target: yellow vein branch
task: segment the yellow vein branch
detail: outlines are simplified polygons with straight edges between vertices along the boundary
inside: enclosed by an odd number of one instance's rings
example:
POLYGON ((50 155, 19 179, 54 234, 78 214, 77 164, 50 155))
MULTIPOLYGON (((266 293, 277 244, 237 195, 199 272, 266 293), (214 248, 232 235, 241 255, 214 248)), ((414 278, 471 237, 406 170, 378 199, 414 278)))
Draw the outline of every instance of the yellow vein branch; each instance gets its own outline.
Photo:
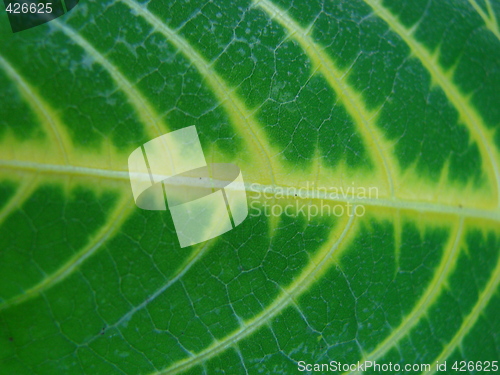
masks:
MULTIPOLYGON (((498 28, 498 26, 496 22, 496 19, 492 13, 490 11, 490 16, 488 16, 475 0, 468 0, 471 5, 476 11, 478 13, 485 23, 485 25, 500 41, 500 32, 498 28)), ((491 9, 491 5, 487 8, 491 9)))
MULTIPOLYGON (((382 357, 394 347, 398 345, 399 341, 409 333, 412 329, 428 311, 429 307, 435 302, 443 290, 443 286, 446 282, 449 275, 454 268, 460 249, 460 242, 462 238, 464 222, 464 218, 461 218, 454 233, 450 238, 440 262, 429 285, 410 313, 404 319, 399 326, 394 329, 389 336, 378 345, 377 348, 370 353, 364 355, 360 362, 373 361, 382 357)), ((351 374, 354 372, 350 371, 345 374, 351 374)))
POLYGON ((27 178, 21 185, 17 187, 16 193, 9 199, 8 203, 4 206, 0 212, 0 226, 6 218, 16 209, 22 206, 25 201, 29 198, 38 185, 36 181, 38 177, 36 174, 33 178, 27 178))
POLYGON ((275 299, 273 303, 256 316, 250 320, 245 322, 240 328, 221 340, 215 341, 211 346, 192 356, 178 362, 166 369, 149 375, 175 374, 183 372, 223 352, 249 336, 263 326, 271 322, 273 318, 283 311, 289 306, 295 304, 297 298, 306 291, 328 270, 336 258, 335 252, 341 244, 345 246, 348 241, 348 235, 353 227, 354 216, 351 216, 347 222, 338 223, 338 230, 333 231, 328 241, 308 263, 302 272, 288 288, 282 290, 281 294, 275 299))
MULTIPOLYGON (((471 311, 464 319, 461 326, 455 335, 445 347, 440 355, 436 359, 436 361, 442 362, 451 355, 474 326, 480 316, 481 315, 491 299, 498 291, 498 287, 500 283, 500 257, 499 255, 495 269, 493 271, 489 281, 480 295, 476 303, 471 311)), ((437 369, 433 368, 431 375, 435 373, 437 369)))
POLYGON ((447 97, 454 106, 467 126, 472 136, 477 142, 480 152, 484 161, 487 161, 490 171, 489 176, 496 192, 496 204, 500 208, 500 169, 498 165, 498 160, 497 151, 494 145, 490 141, 491 137, 488 130, 481 117, 476 111, 468 100, 463 95, 460 90, 422 44, 413 37, 412 31, 408 29, 391 13, 381 4, 380 0, 363 0, 373 9, 375 13, 387 23, 391 29, 395 32, 402 38, 429 73, 434 81, 440 86, 447 97))
POLYGON ((66 133, 65 129, 55 112, 50 108, 38 94, 34 88, 26 81, 22 77, 7 60, 0 56, 0 65, 7 74, 16 84, 18 89, 37 115, 42 125, 48 134, 53 143, 56 144, 60 151, 61 156, 66 164, 69 164, 68 152, 71 148, 69 138, 66 133))
POLYGON ((162 119, 151 106, 147 100, 121 72, 113 63, 98 51, 83 37, 68 26, 56 20, 52 20, 51 24, 59 29, 84 50, 93 60, 99 64, 108 72, 119 88, 127 97, 141 120, 146 126, 148 136, 152 138, 163 134, 168 128, 162 119), (160 124, 164 126, 163 131, 160 124))
POLYGON ((233 124, 243 137, 252 150, 252 155, 261 159, 262 167, 269 171, 270 179, 270 183, 275 183, 274 171, 275 167, 270 157, 271 147, 266 140, 267 138, 258 123, 254 120, 252 112, 247 109, 245 105, 237 96, 232 88, 228 87, 224 81, 206 60, 179 34, 171 29, 153 14, 145 7, 131 0, 119 0, 141 16, 159 32, 165 36, 167 40, 180 50, 194 65, 209 85, 223 105, 231 119, 233 124))
POLYGON ((394 197, 394 183, 395 163, 383 146, 385 142, 383 137, 377 128, 373 120, 374 114, 370 113, 364 104, 361 96, 354 91, 346 81, 345 74, 339 71, 322 46, 318 45, 301 26, 296 23, 286 12, 267 0, 255 0, 253 5, 259 7, 265 11, 270 17, 280 23, 301 46, 305 53, 309 56, 320 73, 322 74, 341 100, 350 116, 354 119, 367 145, 373 143, 377 152, 374 158, 379 160, 379 164, 383 166, 388 184, 390 195, 394 197))
POLYGON ((116 233, 130 213, 135 207, 129 196, 125 194, 121 198, 112 212, 111 212, 106 224, 100 230, 92 239, 89 243, 54 272, 23 293, 1 303, 0 304, 0 311, 15 305, 17 305, 38 295, 49 289, 66 278, 86 260, 101 248, 105 242, 111 238, 116 233))

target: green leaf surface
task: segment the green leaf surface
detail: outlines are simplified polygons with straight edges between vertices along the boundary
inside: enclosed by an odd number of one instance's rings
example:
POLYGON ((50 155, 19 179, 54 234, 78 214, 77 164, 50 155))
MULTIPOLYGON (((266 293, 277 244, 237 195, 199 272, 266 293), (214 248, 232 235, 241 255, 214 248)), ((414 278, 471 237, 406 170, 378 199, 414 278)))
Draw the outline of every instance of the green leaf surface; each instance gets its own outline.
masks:
POLYGON ((300 374, 300 364, 356 363, 431 364, 447 362, 449 372, 454 361, 499 361, 500 353, 500 3, 496 0, 323 0, 201 0, 81 1, 70 13, 40 26, 12 35, 5 12, 0 17, 0 374, 300 374), (208 162, 238 164, 247 186, 249 216, 241 225, 221 236, 188 248, 180 248, 170 212, 140 210, 133 202, 127 167, 128 154, 152 138, 195 124, 208 162), (299 207, 319 207, 331 213, 308 216, 299 207), (348 208, 363 208, 363 215, 348 215, 348 208), (335 197, 324 192, 334 188, 346 192, 335 197), (368 196, 357 194, 360 190, 377 192, 368 196))

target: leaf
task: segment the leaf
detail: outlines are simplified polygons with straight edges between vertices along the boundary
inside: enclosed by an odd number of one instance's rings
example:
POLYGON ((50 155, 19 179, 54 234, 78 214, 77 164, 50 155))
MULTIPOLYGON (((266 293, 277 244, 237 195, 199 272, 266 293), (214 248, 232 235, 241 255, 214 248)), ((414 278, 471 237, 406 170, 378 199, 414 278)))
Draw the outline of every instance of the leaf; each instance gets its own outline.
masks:
POLYGON ((12 35, 6 16, 0 23, 0 81, 1 87, 0 162, 0 374, 235 374, 312 372, 311 364, 323 364, 317 372, 355 372, 354 368, 328 366, 369 361, 402 366, 419 365, 447 363, 448 371, 456 361, 497 361, 500 353, 499 287, 500 277, 500 59, 499 4, 495 1, 292 1, 288 0, 222 1, 120 1, 81 2, 68 14, 35 28, 12 35), (169 212, 140 210, 133 202, 127 168, 128 154, 152 138, 191 125, 196 125, 208 162, 238 164, 246 182, 250 214, 241 225, 219 237, 191 247, 180 248, 169 212))

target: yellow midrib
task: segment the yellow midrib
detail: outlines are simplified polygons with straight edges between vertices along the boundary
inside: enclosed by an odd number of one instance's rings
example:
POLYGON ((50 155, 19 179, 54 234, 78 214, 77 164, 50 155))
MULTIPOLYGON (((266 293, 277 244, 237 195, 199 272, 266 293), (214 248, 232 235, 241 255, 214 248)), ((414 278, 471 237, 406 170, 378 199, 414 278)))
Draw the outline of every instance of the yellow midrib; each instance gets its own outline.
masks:
MULTIPOLYGON (((397 205, 403 202, 396 202, 393 206, 389 201, 381 200, 372 201, 371 204, 376 206, 378 202, 382 207, 393 207, 398 209, 415 209, 426 212, 440 212, 441 209, 445 210, 448 209, 447 213, 451 213, 459 215, 460 217, 479 217, 497 221, 500 221, 500 213, 497 211, 491 211, 481 210, 471 211, 466 208, 465 209, 461 209, 454 207, 441 206, 437 205, 432 206, 427 203, 421 204, 421 202, 417 202, 418 208, 409 204, 406 206, 397 205), (464 213, 470 213, 470 216, 468 216, 464 213)), ((75 174, 84 176, 93 175, 100 178, 110 178, 118 180, 128 181, 128 173, 125 171, 111 171, 80 167, 75 167, 77 169, 75 174)), ((487 293, 482 293, 480 300, 484 297, 489 299, 498 284, 498 264, 494 274, 497 280, 495 285, 491 279, 486 289, 487 293)), ((464 324, 469 330, 471 326, 477 319, 481 310, 476 310, 477 304, 466 323, 465 321, 464 324)), ((27 166, 27 170, 40 171, 39 166, 32 164, 34 165, 27 166)), ((60 173, 62 170, 52 169, 49 168, 44 172, 49 173, 60 173)), ((461 330, 456 334, 465 334, 466 330, 461 330)), ((64 173, 72 174, 68 171, 73 167, 70 167, 64 173)), ((131 89, 126 87, 122 88, 124 91, 131 89)), ((140 100, 135 103, 140 106, 141 102, 140 100)), ((485 306, 480 305, 481 309, 485 306)), ((9 168, 6 164, 5 167, 9 168)), ((454 343, 456 346, 457 342, 454 343)))
MULTIPOLYGON (((460 217, 483 219, 495 222, 500 222, 500 211, 495 207, 490 210, 471 207, 461 207, 430 202, 412 200, 375 198, 365 198, 345 197, 333 200, 329 194, 322 196, 314 192, 302 189, 307 193, 297 198, 312 199, 318 199, 335 202, 346 202, 370 206, 388 208, 399 210, 410 210, 420 212, 426 212, 449 215, 456 215, 460 217)), ((94 168, 68 166, 6 160, 0 160, 0 169, 4 169, 23 170, 35 173, 60 174, 64 175, 85 176, 122 181, 128 185, 129 183, 129 176, 127 171, 116 171, 94 168)), ((276 193, 276 190, 286 191, 289 186, 269 185, 258 184, 261 188, 265 188, 276 193)), ((246 187, 247 191, 251 190, 250 188, 251 182, 247 180, 246 187)), ((295 198, 291 196, 288 198, 295 198)))

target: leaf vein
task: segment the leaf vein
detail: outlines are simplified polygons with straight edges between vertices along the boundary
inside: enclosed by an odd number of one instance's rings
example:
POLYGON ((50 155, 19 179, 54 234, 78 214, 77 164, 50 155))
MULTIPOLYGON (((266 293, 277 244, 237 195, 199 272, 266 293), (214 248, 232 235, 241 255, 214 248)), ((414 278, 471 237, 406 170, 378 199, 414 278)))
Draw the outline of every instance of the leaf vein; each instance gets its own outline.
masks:
POLYGON ((105 69, 116 83, 118 87, 127 97, 141 120, 146 126, 146 130, 151 138, 161 135, 165 132, 159 126, 161 123, 167 130, 168 127, 161 118, 151 106, 148 101, 120 71, 111 61, 104 56, 88 41, 82 36, 67 25, 57 20, 53 20, 50 24, 56 27, 83 49, 91 58, 105 69))
MULTIPOLYGON (((447 278, 453 269, 459 253, 459 245, 462 238, 464 222, 464 218, 461 218, 453 236, 451 236, 440 263, 434 273, 434 276, 425 291, 412 310, 404 319, 398 327, 393 330, 389 336, 385 339, 369 354, 365 354, 360 362, 373 361, 382 357, 398 344, 401 339, 406 336, 427 312, 429 308, 436 300, 443 290, 443 286, 446 282, 447 278)), ((345 374, 352 374, 354 371, 350 371, 345 374)))
POLYGON ((304 51, 311 59, 344 104, 346 109, 357 125, 367 145, 373 140, 377 152, 374 158, 378 158, 383 166, 389 188, 390 195, 394 197, 394 172, 396 169, 391 158, 381 145, 385 142, 383 137, 379 132, 375 125, 373 120, 374 116, 365 106, 361 97, 357 94, 354 91, 346 81, 345 75, 337 69, 329 56, 324 52, 324 48, 316 43, 309 35, 310 30, 305 30, 299 25, 284 11, 270 1, 266 0, 254 0, 253 5, 259 7, 263 10, 273 19, 280 23, 290 33, 289 37, 294 38, 301 46, 304 51))
POLYGON ((488 175, 491 179, 496 192, 496 205, 500 208, 500 169, 497 162, 498 157, 495 152, 495 147, 490 143, 488 135, 488 130, 481 117, 474 109, 468 101, 463 95, 460 90, 442 69, 438 63, 434 63, 432 56, 421 43, 416 40, 412 35, 412 31, 408 29, 392 14, 381 4, 380 0, 364 0, 374 11, 380 18, 384 20, 393 31, 399 35, 410 48, 425 68, 430 74, 434 81, 438 83, 448 99, 453 104, 468 128, 472 136, 477 142, 481 154, 484 160, 488 162, 490 169, 488 175))
POLYGON ((212 89, 226 110, 234 125, 239 130, 247 144, 252 145, 253 151, 252 155, 261 159, 261 164, 266 165, 269 172, 270 183, 275 183, 275 178, 274 171, 276 167, 273 163, 270 154, 272 149, 270 145, 266 140, 267 138, 253 117, 253 112, 247 109, 245 105, 235 94, 233 89, 227 86, 225 82, 212 67, 189 43, 175 31, 171 29, 146 8, 131 0, 119 0, 141 16, 151 25, 163 35, 190 60, 212 89))
POLYGON ((26 81, 22 77, 6 59, 2 56, 0 56, 0 65, 11 79, 15 82, 18 89, 36 113, 49 136, 59 149, 65 164, 69 164, 68 152, 71 148, 69 140, 65 130, 54 111, 52 110, 36 92, 34 88, 26 81))
MULTIPOLYGON (((148 375, 176 374, 187 370, 225 351, 250 335, 263 326, 267 324, 276 316, 293 303, 296 298, 297 298, 318 280, 321 275, 328 269, 335 259, 334 252, 346 240, 349 233, 352 233, 353 224, 355 217, 353 214, 349 219, 339 234, 335 230, 325 245, 309 262, 302 272, 289 287, 283 290, 279 297, 275 299, 273 303, 255 317, 245 323, 240 328, 221 340, 215 341, 211 346, 192 356, 180 361, 166 369, 148 375)), ((339 223, 339 227, 343 226, 339 223)))
POLYGON ((23 293, 0 303, 0 311, 19 304, 35 297, 57 284, 66 278, 79 268, 81 264, 99 250, 103 244, 111 238, 116 233, 135 206, 130 203, 130 196, 124 195, 110 214, 107 222, 88 244, 63 264, 54 272, 40 281, 35 285, 30 288, 23 293))
MULTIPOLYGON (((466 316, 457 332, 444 348, 441 354, 436 359, 436 361, 442 362, 451 355, 474 326, 486 306, 490 300, 497 292, 498 287, 500 283, 500 256, 498 256, 497 263, 495 268, 487 284, 480 295, 476 303, 470 313, 466 316)), ((431 375, 435 373, 437 369, 433 368, 431 375)))

